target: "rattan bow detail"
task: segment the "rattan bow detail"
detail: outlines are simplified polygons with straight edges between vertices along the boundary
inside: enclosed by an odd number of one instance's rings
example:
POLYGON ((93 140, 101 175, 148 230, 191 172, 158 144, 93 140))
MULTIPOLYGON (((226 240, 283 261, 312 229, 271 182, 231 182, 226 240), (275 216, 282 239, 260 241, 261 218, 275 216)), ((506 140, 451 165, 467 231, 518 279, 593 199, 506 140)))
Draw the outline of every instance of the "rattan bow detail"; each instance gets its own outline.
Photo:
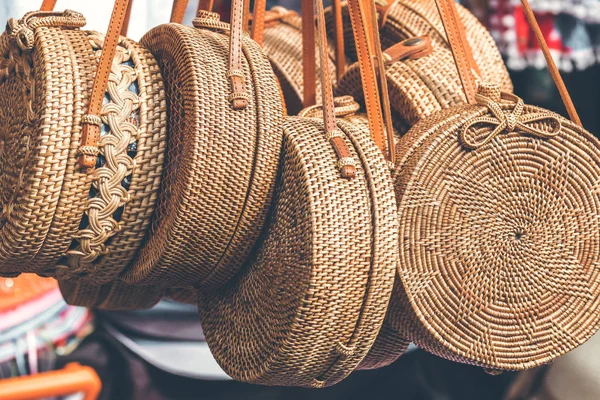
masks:
POLYGON ((499 86, 483 84, 475 97, 477 103, 487 107, 492 116, 486 115, 472 119, 465 124, 460 133, 460 142, 469 149, 477 149, 491 141, 495 137, 502 132, 508 133, 518 131, 541 138, 550 138, 558 135, 562 128, 560 120, 551 112, 543 112, 523 114, 524 104, 522 99, 512 94, 500 93, 499 86), (482 125, 487 128, 492 127, 491 132, 485 134, 481 140, 476 138, 482 135, 482 125), (514 107, 506 103, 514 103, 514 107))
POLYGON ((86 20, 82 14, 71 10, 66 10, 62 12, 54 12, 36 11, 28 13, 22 18, 18 20, 12 18, 8 20, 6 29, 10 37, 14 39, 19 47, 23 50, 30 50, 33 48, 35 39, 34 30, 40 27, 55 27, 78 28, 82 27, 86 24, 86 20))

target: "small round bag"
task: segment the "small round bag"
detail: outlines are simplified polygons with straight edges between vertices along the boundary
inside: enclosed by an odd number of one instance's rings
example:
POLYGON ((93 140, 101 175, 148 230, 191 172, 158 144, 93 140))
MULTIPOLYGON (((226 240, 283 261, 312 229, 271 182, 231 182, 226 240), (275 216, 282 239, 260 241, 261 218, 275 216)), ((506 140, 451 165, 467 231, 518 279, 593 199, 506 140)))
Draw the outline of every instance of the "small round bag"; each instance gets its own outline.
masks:
MULTIPOLYGON (((26 14, 21 20, 10 20, 0 40, 3 67, 0 82, 0 98, 7 103, 1 108, 3 129, 0 163, 1 222, 0 273, 5 276, 22 272, 35 272, 63 279, 85 279, 97 283, 108 282, 116 277, 140 246, 154 208, 161 177, 166 134, 166 113, 161 75, 158 66, 150 53, 131 40, 122 38, 114 43, 114 61, 106 77, 107 89, 102 91, 104 102, 100 101, 101 115, 88 114, 88 107, 104 49, 104 37, 100 33, 80 30, 86 21, 81 14, 72 11, 58 12, 39 11, 26 14), (97 145, 89 146, 84 143, 83 134, 86 125, 93 125, 99 132, 97 145), (81 156, 96 159, 94 169, 81 165, 81 156)), ((126 10, 127 3, 119 0, 117 10, 126 10)))
POLYGON ((232 4, 232 27, 219 21, 219 15, 201 10, 192 27, 175 24, 165 24, 152 29, 140 41, 156 58, 163 74, 169 119, 169 133, 162 186, 149 234, 136 259, 121 277, 128 284, 155 285, 166 287, 219 287, 235 274, 246 260, 264 225, 273 192, 281 150, 282 132, 282 103, 275 76, 259 46, 242 32, 243 8, 237 1, 232 4))
MULTIPOLYGON (((599 197, 595 193, 600 177, 600 141, 580 126, 550 111, 527 105, 515 95, 502 93, 499 84, 481 84, 471 104, 451 107, 423 119, 404 135, 398 144, 394 180, 400 228, 399 243, 400 255, 399 276, 390 305, 388 322, 400 334, 427 351, 451 360, 482 366, 494 370, 521 370, 545 364, 585 342, 600 328, 600 271, 595 267, 600 257, 599 197)), ((469 98, 468 88, 477 86, 467 64, 464 37, 452 42, 458 67, 465 78, 465 96, 469 98)), ((578 119, 545 43, 540 42, 572 118, 578 119)), ((540 33, 527 2, 523 1, 530 25, 540 33)), ((443 10, 450 13, 454 5, 452 0, 437 0, 443 10)), ((447 18, 454 33, 460 30, 450 24, 458 20, 447 18)))
MULTIPOLYGON (((397 228, 389 168, 380 150, 371 139, 369 131, 363 127, 335 120, 330 82, 327 74, 322 74, 325 123, 317 119, 290 116, 284 120, 283 159, 267 230, 252 259, 230 283, 217 291, 199 290, 199 311, 207 342, 215 358, 227 374, 238 380, 269 385, 286 385, 320 387, 336 384, 359 365, 375 341, 386 312, 397 263, 397 228)), ((327 62, 322 3, 316 2, 318 14, 320 59, 323 64, 327 62)))

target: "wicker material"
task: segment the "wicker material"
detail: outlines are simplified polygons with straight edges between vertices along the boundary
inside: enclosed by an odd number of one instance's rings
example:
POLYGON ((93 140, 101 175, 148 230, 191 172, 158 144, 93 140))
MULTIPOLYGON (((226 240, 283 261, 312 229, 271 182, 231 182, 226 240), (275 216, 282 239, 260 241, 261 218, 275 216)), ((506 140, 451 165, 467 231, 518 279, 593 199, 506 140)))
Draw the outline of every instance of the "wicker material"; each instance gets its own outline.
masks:
POLYGON ((62 294, 65 300, 68 304, 98 309, 111 310, 131 310, 151 308, 163 298, 164 290, 151 286, 131 286, 119 281, 115 281, 104 285, 94 285, 79 281, 70 280, 72 281, 60 281, 59 286, 62 294))
MULTIPOLYGON (((432 38, 433 54, 418 59, 395 62, 387 68, 387 78, 390 98, 394 113, 394 119, 398 119, 411 126, 424 117, 438 110, 466 102, 459 77, 444 32, 434 1, 402 0, 390 8, 387 21, 381 32, 382 45, 386 48, 408 38, 427 34, 432 38)), ((503 63, 502 58, 490 35, 471 13, 458 5, 458 10, 466 29, 475 60, 480 69, 482 81, 500 83, 504 91, 512 92, 512 85, 508 72, 503 63)), ((362 101, 359 67, 354 63, 339 82, 336 92, 340 94, 349 94, 362 101)))
MULTIPOLYGON (((360 370, 381 368, 390 364, 399 358, 407 349, 409 342, 398 334, 390 325, 386 320, 384 322, 375 342, 369 352, 356 369, 360 370)), ((350 96, 343 96, 334 98, 335 112, 336 117, 368 131, 369 127, 367 118, 364 113, 359 113, 360 105, 350 96)), ((299 116, 303 117, 318 118, 323 118, 322 110, 322 106, 312 106, 300 111, 299 116)), ((395 130, 395 144, 400 140, 400 134, 395 130)), ((182 294, 178 298, 185 299, 182 294)), ((406 132, 409 129, 404 129, 402 133, 406 132)))
POLYGON ((251 102, 243 109, 234 110, 229 102, 228 56, 229 42, 228 33, 220 29, 229 25, 199 18, 194 21, 195 26, 214 26, 215 30, 188 27, 177 24, 167 24, 154 28, 143 37, 142 44, 156 56, 164 76, 170 127, 164 179, 150 233, 136 260, 122 277, 127 283, 173 287, 198 285, 208 288, 220 286, 236 273, 247 258, 264 225, 274 187, 281 150, 282 132, 282 108, 280 94, 273 71, 258 45, 247 37, 243 39, 243 73, 251 102))
POLYGON ((385 316, 397 261, 397 231, 394 201, 388 168, 382 154, 372 141, 367 130, 339 121, 338 125, 343 132, 353 157, 358 160, 357 177, 349 180, 341 178, 336 165, 337 157, 331 146, 324 138, 324 126, 318 119, 291 117, 285 120, 282 168, 268 230, 253 260, 233 282, 218 292, 200 292, 199 311, 207 341, 217 361, 228 374, 238 380, 271 385, 287 385, 317 387, 332 385, 345 377, 361 362, 373 343, 385 316))
POLYGON ((80 14, 67 11, 63 13, 36 12, 27 14, 22 20, 11 22, 0 40, 3 67, 0 82, 0 99, 6 102, 2 108, 4 129, 2 152, 0 159, 0 192, 2 196, 2 219, 0 227, 0 270, 3 275, 25 271, 66 278, 90 276, 93 281, 104 282, 115 278, 140 246, 153 209, 161 173, 166 131, 165 126, 164 92, 158 68, 150 53, 131 41, 123 38, 117 52, 102 114, 102 134, 98 167, 90 175, 76 165, 82 125, 103 39, 101 34, 71 28, 82 26, 86 22, 80 14))
MULTIPOLYGON (((287 14, 278 22, 265 27, 263 48, 269 59, 280 84, 285 100, 289 115, 295 115, 302 109, 303 99, 303 77, 301 17, 280 7, 276 7, 274 10, 287 14)), ((329 68, 332 79, 335 77, 335 65, 332 58, 329 63, 329 68)), ((317 82, 317 94, 321 93, 319 80, 317 82)), ((330 54, 333 54, 333 49, 330 49, 330 54)), ((317 69, 317 77, 320 72, 317 69)))
POLYGON ((599 198, 596 194, 600 180, 600 143, 589 133, 554 113, 531 106, 520 107, 513 100, 499 102, 497 91, 487 90, 486 97, 478 96, 479 105, 459 106, 436 113, 413 127, 403 138, 397 148, 397 163, 394 177, 398 204, 401 284, 396 285, 390 308, 390 322, 394 329, 424 349, 446 358, 494 369, 520 370, 544 364, 585 342, 600 326, 600 271, 596 266, 600 258, 599 198))

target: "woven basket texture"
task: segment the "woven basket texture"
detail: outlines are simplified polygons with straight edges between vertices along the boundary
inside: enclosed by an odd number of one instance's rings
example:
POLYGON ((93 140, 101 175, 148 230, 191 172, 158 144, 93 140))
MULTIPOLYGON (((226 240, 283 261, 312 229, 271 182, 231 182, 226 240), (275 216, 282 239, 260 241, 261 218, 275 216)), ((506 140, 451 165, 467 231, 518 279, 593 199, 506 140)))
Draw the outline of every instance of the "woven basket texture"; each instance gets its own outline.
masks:
MULTIPOLYGON (((434 1, 426 2, 414 0, 403 0, 395 3, 389 12, 387 21, 381 31, 382 44, 384 49, 406 39, 417 36, 428 35, 432 38, 433 54, 418 59, 399 61, 392 64, 386 70, 390 98, 394 113, 394 119, 398 119, 411 126, 424 117, 438 110, 466 102, 462 89, 461 83, 434 1)), ((485 82, 499 83, 504 91, 512 92, 513 87, 499 51, 489 33, 468 10, 458 5, 459 14, 465 26, 474 57, 481 73, 481 79, 485 82)), ((359 67, 356 62, 349 68, 338 84, 336 94, 348 94, 354 96, 359 102, 363 102, 359 67)))
POLYGON ((269 385, 320 387, 336 384, 358 366, 373 344, 385 316, 397 264, 397 230, 394 199, 389 170, 381 153, 371 139, 367 130, 339 121, 338 126, 344 133, 352 155, 357 161, 357 178, 348 180, 342 178, 336 165, 337 155, 325 139, 322 120, 289 116, 284 123, 284 147, 281 173, 268 229, 253 259, 238 277, 219 292, 200 291, 199 310, 207 341, 216 360, 227 374, 238 380, 269 385))
MULTIPOLYGON (((409 342, 394 331, 388 322, 385 320, 373 346, 363 360, 356 369, 359 370, 380 368, 390 364, 399 358, 407 349, 409 342)), ((335 112, 336 117, 364 130, 368 130, 369 126, 367 117, 365 113, 360 111, 360 105, 350 96, 342 96, 334 98, 335 112)), ((298 116, 303 117, 316 118, 323 119, 322 106, 311 106, 301 111, 298 116)), ((401 135, 395 130, 395 143, 397 144, 401 135)), ((405 129, 403 133, 409 130, 405 129)))
POLYGON ((166 24, 150 30, 140 42, 154 54, 163 73, 167 99, 169 130, 164 176, 158 202, 148 237, 136 260, 121 277, 126 283, 172 287, 195 285, 206 288, 218 287, 228 281, 244 263, 264 226, 275 184, 282 143, 282 103, 276 80, 268 61, 257 44, 247 37, 243 39, 243 72, 250 100, 244 109, 234 110, 229 102, 230 84, 227 74, 229 41, 227 25, 207 18, 195 20, 195 25, 210 24, 216 29, 202 29, 175 24, 166 24))
MULTIPOLYGON (((271 64, 281 86, 287 109, 289 115, 295 115, 303 108, 303 77, 302 46, 302 22, 301 17, 296 14, 292 14, 281 19, 279 23, 274 24, 265 28, 263 49, 269 58, 271 64)), ((335 66, 332 55, 329 64, 330 75, 335 84, 335 66)), ((320 81, 317 79, 317 97, 320 97, 320 81)), ((329 54, 333 55, 334 51, 330 44, 329 54)), ((317 73, 318 77, 320 72, 318 66, 317 73)))
MULTIPOLYGON (((121 38, 112 69, 102 112, 102 127, 97 168, 89 174, 77 166, 77 155, 81 133, 81 120, 86 111, 103 39, 100 33, 75 29, 66 29, 46 14, 40 13, 37 28, 33 29, 23 19, 13 28, 16 32, 30 31, 34 39, 31 48, 23 51, 10 32, 3 33, 1 41, 6 68, 0 86, 0 98, 9 102, 3 109, 8 118, 2 120, 8 124, 1 158, 0 187, 3 194, 3 223, 0 229, 7 240, 2 242, 1 270, 3 275, 24 271, 65 279, 75 278, 89 280, 90 284, 106 282, 115 279, 140 246, 153 211, 161 174, 166 132, 166 112, 162 82, 158 66, 149 52, 127 39, 121 38)), ((66 19, 86 22, 79 13, 65 12, 66 19)))
POLYGON ((117 280, 103 285, 86 283, 79 280, 64 280, 59 282, 59 287, 64 298, 67 303, 73 305, 97 309, 110 310, 132 310, 147 309, 152 307, 162 299, 164 295, 164 290, 154 286, 129 285, 117 280))
POLYGON ((513 102, 501 101, 500 120, 484 105, 462 105, 438 112, 418 123, 403 137, 397 148, 397 162, 394 174, 399 221, 400 279, 394 290, 388 319, 395 330, 424 349, 447 359, 495 369, 520 370, 545 364, 583 343, 598 330, 600 318, 600 270, 595 268, 600 257, 599 199, 596 193, 600 179, 600 143, 590 133, 549 111, 527 105, 520 113, 513 102))

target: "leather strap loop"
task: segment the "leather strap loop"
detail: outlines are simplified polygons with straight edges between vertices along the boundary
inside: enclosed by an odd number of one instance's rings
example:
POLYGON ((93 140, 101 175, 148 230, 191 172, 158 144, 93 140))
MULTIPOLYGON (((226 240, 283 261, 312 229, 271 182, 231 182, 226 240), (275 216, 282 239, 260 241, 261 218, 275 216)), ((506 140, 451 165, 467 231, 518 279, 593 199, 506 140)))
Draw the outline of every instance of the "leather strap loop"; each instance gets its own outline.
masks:
POLYGON ((401 60, 410 59, 417 59, 431 54, 433 51, 431 39, 428 35, 423 35, 425 36, 416 37, 404 40, 386 49, 384 52, 385 65, 389 65, 401 60))

